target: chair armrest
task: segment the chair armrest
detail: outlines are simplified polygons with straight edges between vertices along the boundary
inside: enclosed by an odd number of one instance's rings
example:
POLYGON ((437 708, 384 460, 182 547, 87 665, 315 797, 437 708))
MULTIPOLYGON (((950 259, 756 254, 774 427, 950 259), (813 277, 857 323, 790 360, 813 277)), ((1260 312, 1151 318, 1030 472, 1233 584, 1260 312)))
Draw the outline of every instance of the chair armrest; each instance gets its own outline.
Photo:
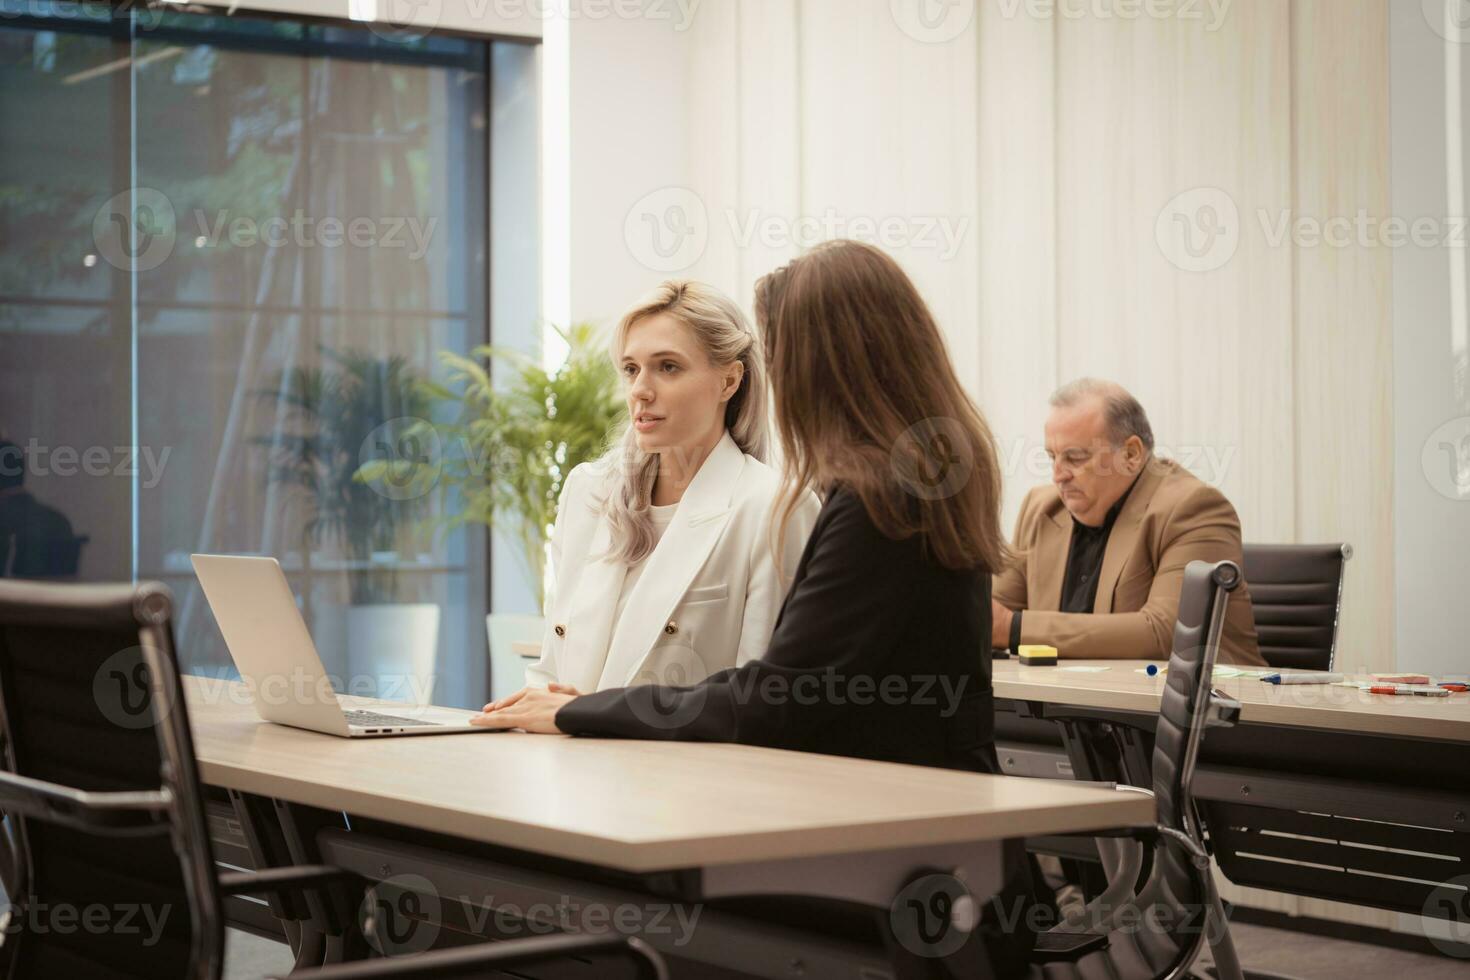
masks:
MULTIPOLYGON (((1238 722, 1241 709, 1240 702, 1212 688, 1206 708, 1206 727, 1230 727, 1238 722)), ((1048 705, 1039 719, 1059 724, 1097 723, 1101 722, 1117 728, 1128 728, 1138 730, 1147 730, 1143 726, 1135 725, 1123 720, 1110 718, 1105 721, 1094 715, 1068 713, 1065 708, 1061 709, 1048 705)))
POLYGON ((1207 728, 1222 727, 1233 727, 1238 723, 1241 713, 1241 703, 1236 699, 1212 689, 1207 703, 1205 724, 1207 728))
POLYGON ((226 872, 218 876, 218 889, 222 897, 245 894, 293 892, 306 888, 337 884, 349 884, 362 881, 361 877, 352 872, 329 865, 302 865, 267 868, 259 871, 245 872, 226 872))
POLYGON ((1037 964, 1075 962, 1087 954, 1109 947, 1110 937, 1108 933, 1058 931, 1054 929, 1038 934, 1030 956, 1030 963, 1037 964))
POLYGON ((459 977, 472 970, 501 971, 572 956, 600 953, 619 953, 633 960, 639 968, 640 980, 667 980, 667 970, 660 955, 640 939, 616 934, 604 935, 564 934, 521 939, 482 943, 414 955, 339 964, 313 969, 299 970, 269 980, 389 980, 395 978, 459 977))
MULTIPOLYGON (((1126 837, 1148 842, 1158 837, 1156 826, 1144 826, 1142 827, 1124 827, 1106 828, 1082 832, 1073 836, 1086 837, 1102 837, 1113 838, 1126 837)), ((1152 789, 1127 784, 1104 781, 1071 781, 1070 785, 1139 794, 1154 797, 1152 789)))
POLYGON ((1153 790, 1149 788, 1111 781, 1068 780, 1068 785, 1077 787, 1103 789, 1142 794, 1150 796, 1154 795, 1153 790))
POLYGON ((1167 837, 1182 847, 1187 853, 1193 866, 1199 870, 1208 872, 1211 866, 1211 855, 1188 834, 1160 824, 1151 826, 1111 828, 1104 830, 1087 832, 1087 836, 1100 837, 1129 837, 1146 844, 1157 842, 1160 837, 1167 837))
MULTIPOLYGON (((1142 827, 1123 827, 1103 828, 1064 835, 1065 838, 1114 838, 1125 837, 1148 841, 1152 841, 1157 835, 1155 827, 1151 825, 1142 827)), ((1148 788, 1113 782, 1076 780, 1068 781, 1069 785, 1141 794, 1152 797, 1155 793, 1148 788)), ((1033 840, 1048 839, 1049 835, 1038 838, 1027 838, 1033 840)))
POLYGON ((161 834, 169 831, 168 810, 175 800, 168 789, 146 791, 89 791, 0 770, 0 811, 14 813, 89 833, 120 836, 161 834))

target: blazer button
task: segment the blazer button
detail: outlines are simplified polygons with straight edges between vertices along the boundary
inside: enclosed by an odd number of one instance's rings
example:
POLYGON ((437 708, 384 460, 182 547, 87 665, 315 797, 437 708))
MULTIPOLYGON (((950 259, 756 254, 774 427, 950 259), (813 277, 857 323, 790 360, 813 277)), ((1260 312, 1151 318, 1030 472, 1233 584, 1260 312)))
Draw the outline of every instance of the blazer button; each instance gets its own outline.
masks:
POLYGON ((565 626, 560 624, 554 625, 554 634, 559 637, 564 637, 566 632, 565 626))
POLYGON ((677 623, 673 621, 669 621, 664 628, 664 632, 669 635, 675 635, 678 631, 677 623))

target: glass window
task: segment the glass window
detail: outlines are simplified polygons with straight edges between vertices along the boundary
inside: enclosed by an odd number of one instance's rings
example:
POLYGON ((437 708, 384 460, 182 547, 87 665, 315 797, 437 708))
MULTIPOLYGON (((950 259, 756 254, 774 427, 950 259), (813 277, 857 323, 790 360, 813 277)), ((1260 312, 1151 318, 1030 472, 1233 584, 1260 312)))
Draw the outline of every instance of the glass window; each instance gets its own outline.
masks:
POLYGON ((394 43, 356 25, 0 0, 0 574, 94 581, 160 579, 175 589, 179 654, 187 671, 229 669, 230 659, 188 563, 193 552, 271 555, 281 560, 329 673, 362 693, 431 695, 439 703, 478 707, 488 692, 485 629, 491 562, 483 530, 437 524, 444 503, 436 493, 398 493, 353 478, 358 466, 396 437, 404 419, 432 412, 417 384, 439 373, 439 350, 466 351, 489 340, 492 312, 506 319, 495 339, 534 345, 538 288, 534 127, 535 47, 438 35, 394 43))

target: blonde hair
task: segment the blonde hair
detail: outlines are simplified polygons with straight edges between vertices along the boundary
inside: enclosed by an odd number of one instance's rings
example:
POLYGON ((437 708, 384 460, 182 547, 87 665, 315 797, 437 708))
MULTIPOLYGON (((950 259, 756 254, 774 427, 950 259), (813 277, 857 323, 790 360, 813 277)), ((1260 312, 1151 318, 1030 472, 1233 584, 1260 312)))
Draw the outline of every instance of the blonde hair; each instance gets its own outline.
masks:
MULTIPOLYGON (((653 315, 668 314, 688 328, 713 365, 722 366, 740 362, 744 369, 737 391, 724 405, 724 426, 741 451, 765 463, 769 444, 767 392, 764 358, 758 337, 737 305, 713 287, 693 280, 666 280, 624 314, 612 339, 611 355, 616 365, 620 362, 628 333, 635 324, 653 315)), ((658 455, 640 450, 629 418, 612 438, 612 449, 603 457, 615 474, 610 492, 600 507, 612 530, 611 556, 633 566, 653 552, 654 534, 649 510, 651 495, 658 470, 658 455)))

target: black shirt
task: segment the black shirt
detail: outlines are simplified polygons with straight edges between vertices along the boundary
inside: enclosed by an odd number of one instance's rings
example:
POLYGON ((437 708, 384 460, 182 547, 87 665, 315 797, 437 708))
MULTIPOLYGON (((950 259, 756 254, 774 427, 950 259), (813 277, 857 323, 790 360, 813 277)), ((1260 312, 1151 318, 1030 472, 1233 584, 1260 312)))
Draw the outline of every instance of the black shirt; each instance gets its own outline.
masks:
POLYGON ((0 495, 0 577, 39 578, 75 575, 77 571, 76 541, 70 523, 61 512, 42 504, 26 491, 0 495))
MULTIPOLYGON (((643 739, 732 742, 986 773, 1000 772, 994 747, 991 661, 974 653, 991 637, 991 575, 985 569, 949 570, 932 561, 920 535, 894 541, 878 531, 857 494, 840 486, 826 500, 805 548, 763 658, 720 671, 692 686, 669 687, 650 684, 578 696, 559 709, 556 726, 569 734, 643 739)), ((1030 876, 1020 849, 1004 856, 1005 883, 983 917, 969 955, 989 957, 989 977, 1024 976, 1034 938, 1030 876)))
MULTIPOLYGON (((1097 589, 1108 540, 1112 529, 1138 478, 1136 477, 1129 487, 1108 511, 1102 524, 1096 527, 1088 526, 1074 519, 1073 528, 1058 610, 1064 613, 1091 613, 1094 607, 1097 589)), ((1020 645, 1022 612, 1018 610, 1011 619, 1010 646, 1013 651, 1020 645)))
POLYGON ((576 698, 558 711, 555 724, 566 733, 629 738, 734 742, 996 774, 990 663, 973 655, 991 635, 990 574, 982 568, 954 572, 938 565, 928 555, 920 536, 893 541, 877 530, 856 493, 839 486, 825 502, 806 545, 764 656, 688 687, 642 686, 601 691, 576 698))

